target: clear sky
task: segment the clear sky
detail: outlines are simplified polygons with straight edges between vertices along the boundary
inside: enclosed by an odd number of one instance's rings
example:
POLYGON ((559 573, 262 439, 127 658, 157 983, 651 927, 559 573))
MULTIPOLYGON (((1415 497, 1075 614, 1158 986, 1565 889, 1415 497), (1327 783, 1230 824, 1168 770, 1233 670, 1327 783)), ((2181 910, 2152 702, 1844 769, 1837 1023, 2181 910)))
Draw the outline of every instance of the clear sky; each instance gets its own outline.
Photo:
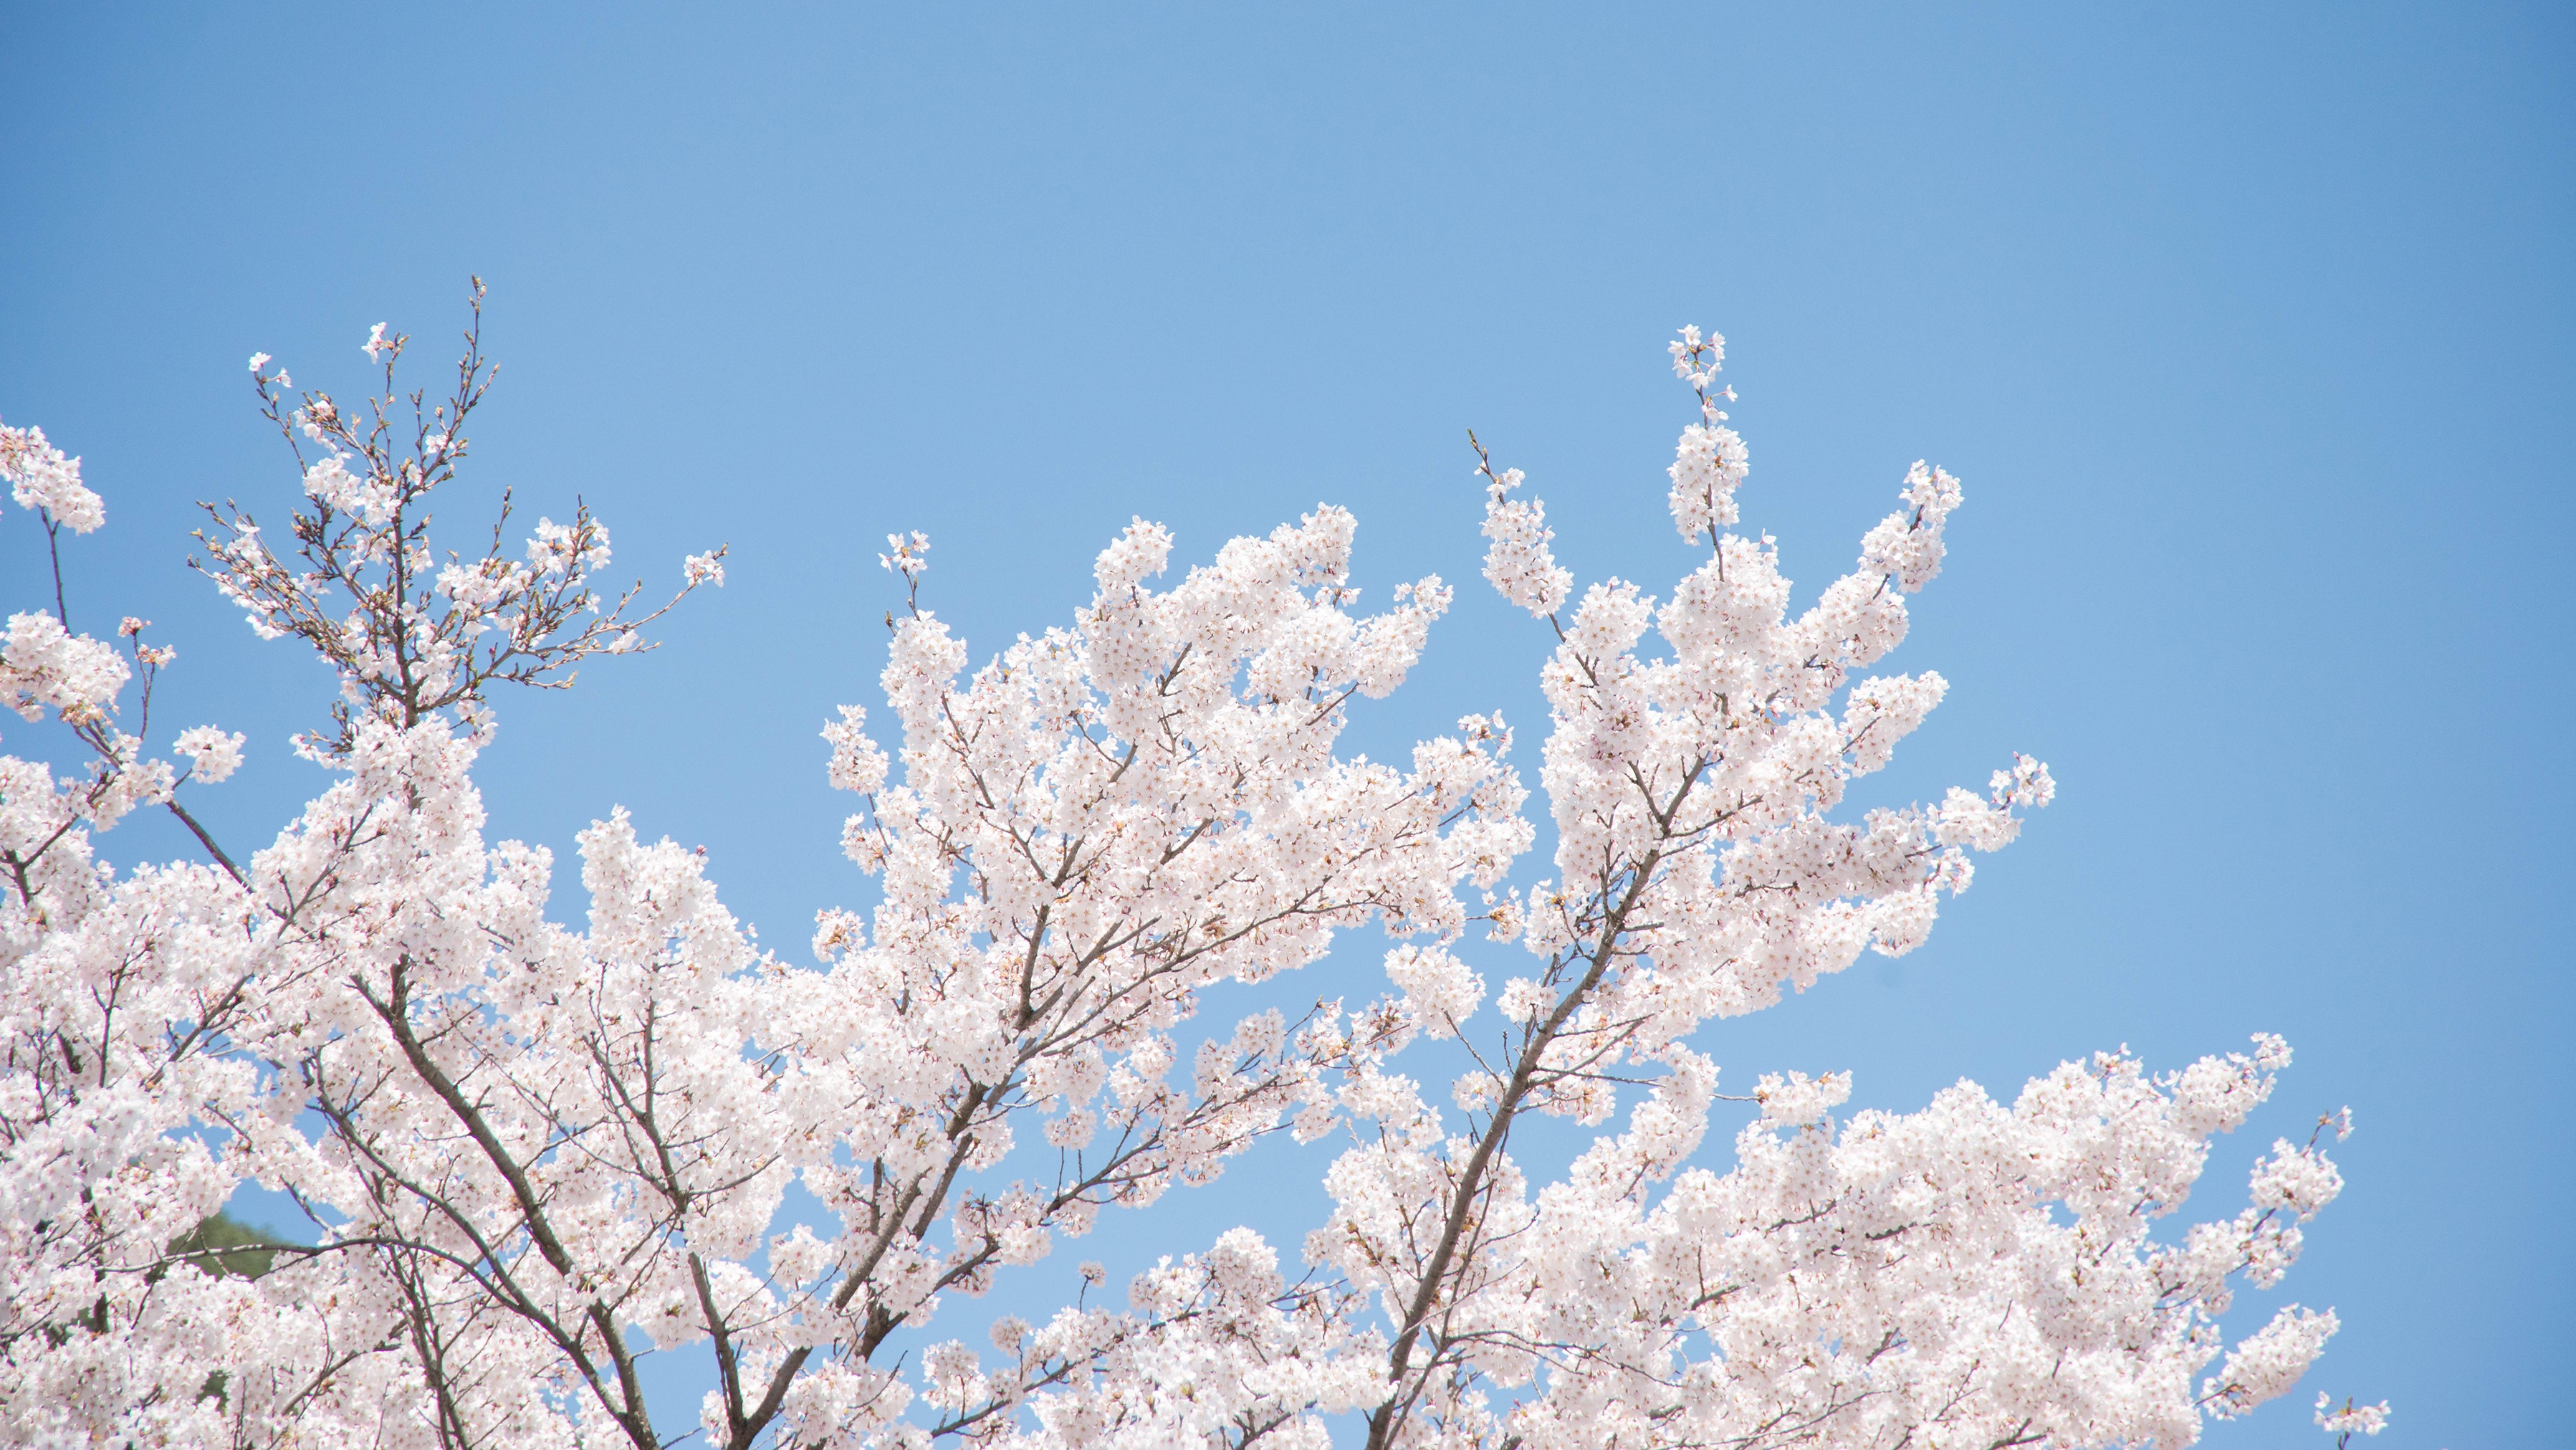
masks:
MULTIPOLYGON (((872 701, 893 587, 873 561, 890 528, 934 536, 928 601, 983 653, 1078 606, 1095 550, 1134 514, 1171 523, 1186 561, 1328 499, 1356 510, 1369 596, 1435 569, 1463 587, 1415 678, 1347 738, 1381 757, 1475 709, 1540 726, 1541 631, 1482 587, 1468 426, 1531 476, 1579 582, 1619 573, 1660 592, 1692 564, 1663 517, 1661 469, 1690 410, 1661 345, 1685 321, 1725 331, 1754 469, 1744 507, 1809 591, 1840 571, 1917 456, 1967 480, 1950 559, 1892 667, 1941 670, 1952 694, 1872 798, 1935 795, 2025 749, 2052 762, 2061 796, 1901 963, 1872 958, 1797 1001, 1703 1034, 1737 1092, 1763 1070, 1854 1068, 1857 1105, 1911 1109, 1963 1074, 2005 1096, 2061 1059, 2126 1042, 2162 1067, 2278 1030, 2299 1053, 2273 1105, 2221 1149, 2193 1211, 2232 1212, 2253 1155, 2349 1102, 2348 1186, 2282 1291, 2242 1296, 2240 1329, 2288 1299, 2338 1308, 2346 1325, 2302 1394, 2207 1444, 2313 1446, 2312 1389, 2396 1400, 2388 1446, 2529 1446, 2563 1436, 2576 1283, 2570 961, 2569 401, 2576 384, 2576 14, 2553 6, 1115 6, 790 8, 193 6, 144 9, 0 4, 0 419, 41 423, 109 500, 110 527, 71 548, 76 624, 144 613, 181 649, 164 708, 250 732, 253 763, 200 805, 233 840, 264 840, 320 781, 283 746, 328 690, 284 645, 260 646, 184 567, 189 500, 227 496, 282 516, 294 473, 254 412, 243 359, 268 350, 307 384, 356 389, 366 326, 389 319, 437 364, 482 273, 501 380, 475 430, 475 478, 559 518, 583 495, 658 589, 684 553, 730 539, 733 582, 674 621, 662 652, 600 669, 570 696, 508 700, 484 771, 493 831, 555 846, 620 802, 646 832, 706 846, 731 907, 799 960, 816 907, 870 899, 842 859, 816 731, 834 703, 872 701)), ((1247 1219, 1291 1245, 1317 1209, 1325 1152, 1277 1142, 1183 1205, 1062 1249, 1016 1293, 1056 1295, 1094 1254, 1120 1274, 1247 1219)), ((0 610, 33 604, 41 554, 23 517, 0 528, 0 610)), ((1355 938, 1311 990, 1368 993, 1377 950, 1355 938)), ((109 838, 111 858, 182 853, 148 824, 109 838)), ((940 1326, 978 1339, 981 1305, 940 1326)))

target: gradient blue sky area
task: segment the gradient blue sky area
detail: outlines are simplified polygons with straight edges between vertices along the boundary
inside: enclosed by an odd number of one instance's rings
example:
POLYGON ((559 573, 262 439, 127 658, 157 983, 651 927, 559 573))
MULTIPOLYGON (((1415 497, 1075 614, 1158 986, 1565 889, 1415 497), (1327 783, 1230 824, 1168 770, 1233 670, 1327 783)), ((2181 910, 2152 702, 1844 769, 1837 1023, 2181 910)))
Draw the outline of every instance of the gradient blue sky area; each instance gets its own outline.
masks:
MULTIPOLYGON (((934 536, 928 600, 983 652, 1078 605, 1096 548, 1135 513, 1173 525, 1184 561, 1327 500, 1355 508, 1369 598, 1430 570, 1466 587, 1408 687, 1360 716, 1349 745, 1383 756, 1475 709, 1539 726, 1542 631, 1482 587, 1468 426, 1531 476, 1578 580, 1618 573, 1660 591, 1692 564, 1663 516, 1661 469, 1689 409, 1661 348, 1683 321, 1724 330, 1755 468, 1744 506, 1808 591, 1840 571, 1917 456, 1959 472, 1970 500, 1896 667, 1943 671, 1951 698, 1869 798, 1933 795, 2025 749, 2053 763, 2062 796, 1901 963, 1874 958, 1781 1009, 1705 1032, 1737 1092, 1763 1070, 1854 1068, 1859 1104, 1911 1109, 1963 1074, 2005 1094, 2062 1058, 2127 1043, 2165 1067, 2278 1030, 2300 1054, 2275 1103, 2219 1152, 2198 1211, 2231 1212, 2261 1147, 2350 1102, 2349 1187, 2282 1291, 2243 1296, 2240 1329, 2289 1299, 2338 1307, 2347 1325, 2301 1394, 2209 1444, 2311 1446, 2314 1389, 2396 1400, 2392 1445, 2523 1446, 2562 1436, 2571 1331, 2567 548, 2575 29, 2564 6, 1078 7, 759 10, 38 6, 0 10, 0 419, 42 423, 110 501, 109 531, 71 545, 71 606, 93 631, 142 613, 181 649, 163 718, 248 730, 254 762, 200 806, 235 841, 264 839, 320 781, 284 747, 328 688, 286 645, 259 645, 184 567, 190 499, 230 496, 282 516, 294 474, 254 411, 242 360, 266 349, 309 385, 358 388, 366 326, 389 318, 428 365, 448 357, 469 271, 486 276, 500 382, 474 432, 476 483, 561 518, 579 493, 613 525, 622 564, 668 586, 683 552, 730 540, 733 582, 673 620, 662 652, 599 669, 569 696, 509 700, 484 772, 494 831, 555 846, 620 802, 648 833, 705 845, 733 908, 799 961, 815 908, 869 899, 842 859, 816 729, 836 702, 871 701, 893 589, 874 559, 890 528, 934 536)), ((1060 1251, 1000 1298, 1041 1303, 1096 1254, 1120 1273, 1248 1219, 1289 1245, 1318 1212, 1326 1152, 1275 1142, 1209 1189, 1060 1251)), ((36 602, 39 536, 23 515, 0 527, 0 609, 36 602)), ((1288 993, 1371 993, 1376 947, 1358 939, 1288 993)), ((120 862, 184 848, 150 822, 110 838, 120 862)), ((984 1305, 956 1304, 943 1328, 979 1340, 984 1305)))

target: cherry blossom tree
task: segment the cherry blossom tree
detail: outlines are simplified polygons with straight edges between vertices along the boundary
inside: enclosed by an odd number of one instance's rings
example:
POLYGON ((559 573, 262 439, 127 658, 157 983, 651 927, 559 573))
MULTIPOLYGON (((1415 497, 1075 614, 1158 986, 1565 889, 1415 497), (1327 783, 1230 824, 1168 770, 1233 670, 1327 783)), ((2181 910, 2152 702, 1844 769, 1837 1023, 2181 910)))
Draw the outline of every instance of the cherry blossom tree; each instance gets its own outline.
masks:
MULTIPOLYGON (((39 429, 0 429, 0 469, 53 548, 55 589, 7 622, 0 695, 66 758, 0 757, 0 1440, 20 1444, 511 1446, 1176 1446, 1522 1447, 2180 1445, 2296 1385, 2337 1321, 2295 1304, 2231 1345, 2218 1328, 2237 1284, 2276 1284, 2341 1180, 2315 1134, 2262 1158, 2241 1212, 2169 1230, 2222 1134, 2268 1097, 2290 1050, 2276 1037, 2160 1075, 2123 1051, 2065 1064, 2004 1104, 1964 1081, 1916 1113, 1850 1112, 1848 1072, 1761 1074, 1729 1167, 1702 1161, 1719 1084, 1708 1024, 1770 1007, 1869 952, 1904 954, 2055 785, 2027 756, 1930 805, 1851 812, 1842 800, 1944 696, 1938 674, 1875 674, 1940 565, 1959 481, 1918 462, 1851 570, 1798 611, 1770 540, 1734 533, 1749 456, 1723 411, 1722 340, 1686 328, 1671 356, 1698 403, 1670 470, 1670 517, 1696 563, 1659 599, 1616 579, 1575 594, 1538 503, 1477 444, 1490 584, 1545 627, 1544 823, 1532 816, 1504 721, 1473 713, 1397 766, 1336 753, 1354 699, 1398 688, 1452 597, 1434 576, 1365 614, 1350 583, 1355 519, 1329 505, 1170 578, 1171 535, 1140 520, 1099 553, 1090 603, 979 665, 924 599, 929 540, 898 535, 883 560, 904 589, 882 673, 890 752, 855 705, 825 725, 828 783, 859 798, 840 845, 877 886, 872 909, 821 912, 808 964, 758 949, 689 853, 615 815, 579 836, 586 919, 558 920, 548 851, 485 837, 474 768, 501 684, 563 688, 591 658, 648 649, 639 586, 608 592, 609 531, 586 510, 460 555, 433 544, 428 501, 457 475, 490 377, 475 331, 440 397, 397 385, 404 338, 377 327, 364 346, 381 384, 354 405, 251 359, 259 405, 293 449, 301 489, 279 534, 236 505, 210 508, 200 567, 262 637, 300 640, 340 681, 296 746, 332 783, 258 850, 222 845, 184 803, 237 768, 243 738, 200 724, 151 745, 153 683, 172 657, 134 618, 96 639, 63 608, 61 534, 98 530, 104 506, 39 429), (939 1340, 971 1299, 1114 1213, 1152 1209, 1275 1133, 1331 1144, 1329 1219, 1286 1250, 1241 1227, 1107 1291, 1101 1269, 1052 1317, 939 1340), (1201 993, 1295 974, 1372 922, 1391 937, 1383 988, 1279 984, 1264 1011, 1205 1025, 1201 993), (204 857, 116 872, 94 854, 101 834, 145 809, 173 812, 204 857), (247 1245, 217 1215, 254 1181, 303 1209, 307 1241, 247 1245), (711 1360, 717 1386, 689 1425, 647 1406, 650 1356, 711 1360), (1533 1116, 1594 1130, 1568 1163, 1515 1152, 1533 1116), (1463 1064, 1439 1093, 1399 1066, 1463 1064), (1546 829, 1545 880, 1515 877, 1546 829)), ((2387 1409, 2318 1400, 2328 1432, 2377 1434, 2387 1409)), ((679 594, 725 580, 722 548, 685 560, 679 594)))

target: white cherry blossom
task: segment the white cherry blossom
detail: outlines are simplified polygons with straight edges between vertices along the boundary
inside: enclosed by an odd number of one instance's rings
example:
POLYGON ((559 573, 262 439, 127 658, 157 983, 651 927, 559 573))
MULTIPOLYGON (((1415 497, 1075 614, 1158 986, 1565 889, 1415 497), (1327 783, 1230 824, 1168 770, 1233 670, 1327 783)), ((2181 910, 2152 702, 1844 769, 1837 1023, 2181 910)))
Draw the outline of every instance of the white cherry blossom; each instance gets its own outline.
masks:
MULTIPOLYGON (((332 780, 260 850, 227 852, 182 800, 243 763, 243 737, 199 724, 150 753, 149 692, 171 655, 130 619, 106 643, 32 597, 0 642, 0 700, 78 757, 0 763, 0 1443, 658 1449, 693 1428, 722 1446, 1243 1447, 1375 1447, 2176 1446, 2297 1386, 2339 1321, 2293 1303, 2231 1346, 2218 1327, 2239 1289, 2271 1290, 2344 1182, 2316 1133, 2259 1159, 2242 1210, 2176 1225, 2219 1136, 2246 1123, 2291 1060, 2277 1037, 2159 1074, 2123 1051, 2065 1063, 2006 1103, 1963 1081, 1914 1112, 1852 1111, 1855 1073, 1839 1064, 1760 1065, 1750 1094, 1725 1094, 1715 1021, 1769 1008, 1870 952, 1909 952, 2056 786, 2027 755, 1926 805, 1846 807, 1950 688, 1938 673, 1875 674, 1940 565, 1960 482, 1918 462, 1849 571, 1799 610, 1771 539, 1734 534, 1749 456, 1719 405, 1723 340, 1685 329, 1671 356, 1699 403, 1670 468, 1669 513, 1695 556, 1665 592, 1614 578, 1576 590, 1523 476, 1486 456, 1486 579, 1547 624, 1546 859, 1502 718, 1473 713, 1396 765, 1342 753, 1352 703, 1400 688, 1453 596, 1434 576, 1357 611, 1355 517, 1330 505, 1180 569, 1181 541, 1140 519, 1098 553, 1089 602, 978 664, 924 593, 928 538, 893 534, 882 737, 855 704, 824 725, 823 786, 857 798, 841 839, 876 899, 819 912, 807 964, 763 951, 689 852, 615 811, 577 839, 586 914, 559 917, 550 852, 487 836, 476 772, 499 683, 560 688, 589 656, 637 651, 653 617, 593 594, 610 538, 586 509, 470 558, 432 548, 426 501, 457 472, 488 376, 471 336, 456 393, 434 406, 393 386, 405 339, 378 324, 363 345, 384 389, 353 407, 250 363, 261 406, 297 453, 291 565, 247 512, 217 510, 202 567, 263 637, 300 639, 340 678, 303 750, 332 780), (1205 1183, 1274 1133, 1330 1149, 1330 1216, 1290 1246, 1241 1227, 1171 1253, 1109 1297, 1104 1267, 1054 1258, 1062 1240, 1205 1183), (173 811, 206 859, 115 871, 95 857, 98 836, 144 807, 173 811), (209 1220, 250 1182, 304 1206, 311 1242, 241 1248, 210 1238, 209 1220), (1280 983, 1371 922, 1393 934, 1381 994, 1280 983), (1075 1295, 1050 1318, 957 1323, 1004 1276, 1055 1274, 1075 1295), (717 1372, 692 1428, 648 1405, 645 1355, 687 1355, 717 1372), (1586 1130, 1562 1162, 1514 1131, 1536 1114, 1586 1130), (1715 1163, 1711 1116, 1730 1099, 1758 1109, 1715 1163), (1267 998, 1230 1022, 1201 1016, 1217 987, 1267 998)), ((105 517, 71 461, 34 430, 0 430, 0 467, 44 527, 86 533, 105 517)), ((2387 1407, 2318 1399, 2316 1423, 2337 1436, 2379 1433, 2387 1407)), ((721 548, 683 561, 685 586, 724 582, 721 548)))

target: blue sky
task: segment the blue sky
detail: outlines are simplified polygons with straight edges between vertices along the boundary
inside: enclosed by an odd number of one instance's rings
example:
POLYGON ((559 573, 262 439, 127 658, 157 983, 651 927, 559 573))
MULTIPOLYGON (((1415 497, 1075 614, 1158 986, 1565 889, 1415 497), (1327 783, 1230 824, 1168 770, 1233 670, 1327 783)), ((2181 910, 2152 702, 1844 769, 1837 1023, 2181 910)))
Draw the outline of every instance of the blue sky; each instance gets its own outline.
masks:
MULTIPOLYGON (((1362 716, 1349 744, 1383 756, 1475 709, 1539 725, 1539 634, 1481 586, 1467 427, 1529 473, 1575 575, 1668 583, 1692 564, 1663 520, 1661 468, 1689 408, 1661 344, 1684 321, 1724 330, 1755 466, 1744 507, 1809 591, 1837 573, 1917 456, 1961 474, 1969 500, 1896 668, 1941 670, 1952 693, 1873 798, 1931 795, 2024 749, 2053 763, 2062 794, 1915 953, 1703 1037, 1738 1090, 1763 1070, 1854 1068, 1857 1104, 1909 1109, 1963 1074, 2004 1095, 2060 1059, 2126 1043, 2165 1066, 2278 1030, 2300 1054, 2272 1107, 2217 1155, 2198 1211, 2229 1211, 2260 1148, 2348 1101, 2347 1187, 2281 1293, 2244 1296, 2251 1322, 2285 1298, 2338 1307, 2346 1324, 2310 1384, 2397 1402, 2388 1445, 2527 1445, 2556 1433, 2571 1327, 2569 875, 2568 400, 2576 383, 2576 20, 2544 6, 1778 7, 832 7, 708 15, 672 8, 144 9, 19 5, 0 11, 0 419, 41 423, 110 501, 110 530, 72 547, 72 604, 93 630, 144 613, 182 650, 165 708, 250 732, 253 763, 201 806, 233 840, 263 840, 319 782, 283 745, 328 688, 282 645, 260 646, 184 567, 189 500, 228 496, 282 514, 294 474, 254 411, 242 359, 265 349, 310 383, 355 388, 366 326, 389 319, 436 363, 482 273, 501 378, 475 433, 476 478, 560 518, 578 492, 612 524, 623 566, 667 584, 682 553, 730 540, 733 583, 673 621, 662 652, 599 670, 570 696, 509 701, 484 773, 494 831, 555 845, 621 802, 646 832, 706 845, 731 906, 799 959, 816 906, 861 903, 815 732, 834 703, 871 700, 893 588, 873 560, 890 528, 934 536, 929 600, 979 651, 1070 615, 1097 547, 1134 514, 1171 523, 1186 561, 1329 499, 1359 513, 1359 581, 1373 593, 1435 569, 1466 588, 1406 690, 1362 716)), ((1119 1270, 1247 1219, 1293 1244, 1325 1159, 1280 1143, 1155 1223, 1116 1226, 1031 1272, 1038 1299, 1095 1254, 1119 1270)), ((2319 1445, 2302 1400, 2211 1434, 2215 1446, 2319 1445)), ((33 603, 37 534, 0 527, 0 609, 33 603)), ((1356 938, 1311 990, 1364 991, 1376 951, 1356 938)), ((110 838, 117 860, 182 851, 145 825, 110 838)))

